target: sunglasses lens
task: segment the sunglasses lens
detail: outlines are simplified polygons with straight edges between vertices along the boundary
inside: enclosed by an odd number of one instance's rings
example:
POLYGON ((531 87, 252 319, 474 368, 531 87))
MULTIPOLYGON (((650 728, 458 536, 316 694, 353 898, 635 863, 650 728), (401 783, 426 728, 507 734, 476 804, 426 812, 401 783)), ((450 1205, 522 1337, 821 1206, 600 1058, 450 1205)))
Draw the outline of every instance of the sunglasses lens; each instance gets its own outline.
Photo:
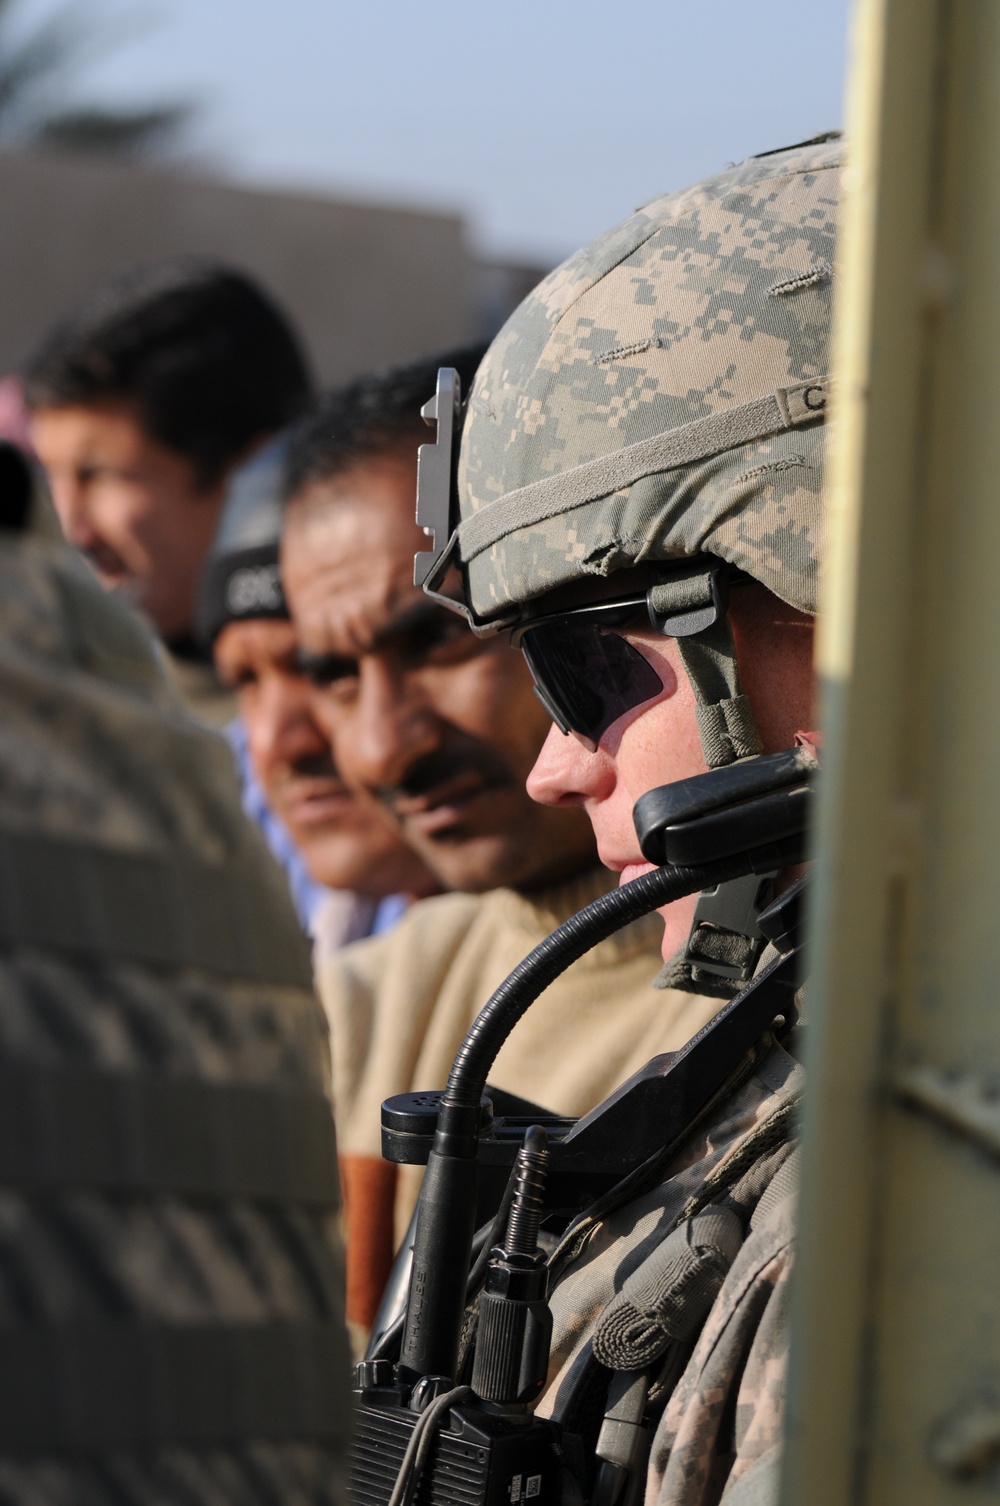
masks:
POLYGON ((552 710, 557 724, 590 739, 595 745, 603 733, 622 715, 658 695, 663 688, 662 681, 649 661, 621 636, 586 623, 563 620, 526 629, 519 642, 545 704, 552 710))

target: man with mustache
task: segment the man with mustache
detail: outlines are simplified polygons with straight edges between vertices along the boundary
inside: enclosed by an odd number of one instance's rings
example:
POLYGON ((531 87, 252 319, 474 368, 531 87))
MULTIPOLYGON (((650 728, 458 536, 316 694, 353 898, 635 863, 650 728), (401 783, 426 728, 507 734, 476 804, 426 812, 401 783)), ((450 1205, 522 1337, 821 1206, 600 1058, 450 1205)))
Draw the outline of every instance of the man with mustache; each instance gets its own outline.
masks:
MULTIPOLYGON (((598 864, 592 832, 581 809, 533 806, 524 784, 551 724, 522 661, 500 639, 478 640, 454 613, 427 598, 413 584, 413 552, 424 540, 413 519, 418 445, 429 436, 419 410, 434 390, 438 364, 454 365, 469 385, 481 353, 450 354, 359 382, 323 400, 290 440, 281 572, 307 669, 316 687, 315 714, 331 739, 338 767, 350 786, 379 798, 415 850, 453 893, 416 904, 390 935, 360 943, 319 971, 318 984, 331 1024, 335 1106, 349 1224, 348 1314, 361 1329, 369 1325, 420 1183, 417 1168, 393 1168, 380 1158, 380 1103, 390 1094, 442 1086, 463 1034, 493 989, 528 950, 570 914, 613 886, 612 876, 598 864)), ((656 993, 649 986, 660 963, 656 923, 646 920, 605 942, 552 987, 499 1057, 494 1084, 563 1113, 583 1113, 654 1053, 681 1045, 716 1010, 716 999, 671 988, 656 993)))
POLYGON ((280 438, 269 445, 235 474, 201 584, 198 622, 201 639, 211 648, 220 681, 235 692, 240 715, 226 730, 241 769, 244 808, 261 828, 273 852, 286 871, 301 921, 314 937, 317 960, 345 943, 388 928, 412 897, 435 892, 438 884, 375 802, 348 791, 334 766, 329 743, 312 714, 310 685, 296 668, 297 639, 288 615, 278 569, 281 522, 280 478, 285 443, 280 438))

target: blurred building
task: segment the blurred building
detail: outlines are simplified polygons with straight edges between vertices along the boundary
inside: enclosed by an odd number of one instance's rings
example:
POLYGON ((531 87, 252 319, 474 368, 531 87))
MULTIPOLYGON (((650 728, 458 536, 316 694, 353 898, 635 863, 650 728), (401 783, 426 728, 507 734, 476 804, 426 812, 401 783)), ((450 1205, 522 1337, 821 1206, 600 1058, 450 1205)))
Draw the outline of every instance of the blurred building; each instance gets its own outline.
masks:
POLYGON ((545 269, 476 260, 469 248, 464 221, 457 215, 339 200, 311 194, 250 189, 158 169, 72 155, 2 152, 0 156, 0 288, 0 373, 16 370, 56 318, 105 275, 128 264, 182 253, 210 254, 257 276, 295 320, 310 351, 317 376, 324 383, 339 382, 370 369, 492 334, 545 269))

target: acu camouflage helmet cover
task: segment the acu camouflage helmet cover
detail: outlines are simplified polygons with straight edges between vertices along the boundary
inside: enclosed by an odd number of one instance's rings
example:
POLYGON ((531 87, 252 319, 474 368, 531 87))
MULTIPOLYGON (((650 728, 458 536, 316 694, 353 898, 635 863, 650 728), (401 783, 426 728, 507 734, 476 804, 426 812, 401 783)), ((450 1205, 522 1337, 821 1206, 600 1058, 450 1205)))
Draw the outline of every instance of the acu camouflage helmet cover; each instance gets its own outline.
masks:
POLYGON ((466 574, 468 603, 476 620, 508 621, 525 602, 582 577, 604 577, 629 566, 709 552, 750 573, 783 599, 810 614, 816 610, 822 460, 832 272, 841 153, 837 140, 824 139, 747 161, 692 188, 657 199, 565 262, 539 285, 500 331, 476 375, 465 417, 458 476, 461 518, 455 539, 466 574))

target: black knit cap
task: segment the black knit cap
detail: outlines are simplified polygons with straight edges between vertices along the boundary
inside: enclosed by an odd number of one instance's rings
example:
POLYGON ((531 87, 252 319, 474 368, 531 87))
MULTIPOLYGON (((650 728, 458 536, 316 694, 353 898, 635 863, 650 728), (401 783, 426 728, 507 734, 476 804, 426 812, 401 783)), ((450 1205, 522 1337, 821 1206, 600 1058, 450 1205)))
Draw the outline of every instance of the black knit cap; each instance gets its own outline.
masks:
POLYGON ((279 558, 282 523, 282 482, 286 445, 285 436, 278 436, 235 472, 228 488, 217 534, 204 568, 200 585, 197 624, 198 636, 210 646, 229 622, 256 619, 288 619, 289 614, 280 579, 279 558))

